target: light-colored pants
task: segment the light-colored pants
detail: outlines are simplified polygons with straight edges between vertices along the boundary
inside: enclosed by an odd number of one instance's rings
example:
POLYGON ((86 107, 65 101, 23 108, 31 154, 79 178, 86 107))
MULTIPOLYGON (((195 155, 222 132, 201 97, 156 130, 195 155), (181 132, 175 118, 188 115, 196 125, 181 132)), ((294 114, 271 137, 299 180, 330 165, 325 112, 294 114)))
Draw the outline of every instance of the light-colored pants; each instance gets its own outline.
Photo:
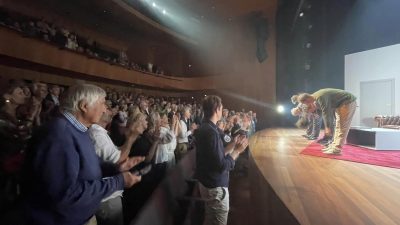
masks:
POLYGON ((97 221, 95 216, 93 216, 89 219, 90 220, 86 222, 85 225, 97 225, 97 221))
POLYGON ((347 137, 351 124, 352 119, 355 112, 356 108, 357 105, 355 101, 351 102, 351 103, 343 105, 339 107, 335 110, 336 121, 336 125, 334 134, 334 138, 332 144, 333 147, 341 149, 344 144, 345 144, 347 137))
POLYGON ((110 224, 115 225, 123 225, 123 216, 122 201, 120 196, 116 196, 118 197, 113 198, 101 203, 95 215, 96 215, 97 224, 100 225, 106 225, 110 224))
POLYGON ((227 223, 229 208, 229 193, 228 188, 224 187, 208 188, 199 183, 200 195, 205 201, 205 216, 203 225, 226 225, 227 223))

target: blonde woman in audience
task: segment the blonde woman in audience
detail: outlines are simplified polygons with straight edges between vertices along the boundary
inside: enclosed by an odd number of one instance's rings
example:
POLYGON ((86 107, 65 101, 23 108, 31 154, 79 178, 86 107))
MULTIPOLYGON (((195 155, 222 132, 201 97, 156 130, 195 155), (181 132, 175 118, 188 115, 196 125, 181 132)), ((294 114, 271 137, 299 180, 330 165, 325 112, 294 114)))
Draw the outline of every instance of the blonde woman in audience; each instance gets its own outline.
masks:
MULTIPOLYGON (((177 145, 176 136, 170 126, 168 122, 168 118, 166 114, 161 114, 160 127, 160 138, 162 138, 166 139, 163 143, 159 143, 157 149, 155 157, 155 164, 159 164, 160 170, 164 175, 168 167, 168 164, 171 165, 170 159, 172 160, 170 154, 174 155, 174 151, 177 145)), ((173 160, 175 161, 175 159, 173 156, 173 160)))

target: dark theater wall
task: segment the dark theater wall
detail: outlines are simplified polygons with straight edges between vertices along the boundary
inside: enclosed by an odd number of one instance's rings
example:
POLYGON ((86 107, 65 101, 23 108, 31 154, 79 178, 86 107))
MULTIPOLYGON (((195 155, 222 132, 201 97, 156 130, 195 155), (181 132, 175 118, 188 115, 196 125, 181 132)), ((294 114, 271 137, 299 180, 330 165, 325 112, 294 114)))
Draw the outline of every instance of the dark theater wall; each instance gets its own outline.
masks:
MULTIPOLYGON (((293 1, 283 0, 278 8, 277 22, 277 100, 291 107, 289 100, 290 96, 298 92, 312 92, 324 87, 344 88, 344 56, 353 53, 400 43, 400 29, 398 25, 400 18, 398 11, 400 7, 400 2, 395 0, 376 1, 372 0, 338 0, 334 1, 324 0, 305 0, 299 11, 297 11, 301 1, 297 0, 293 1), (304 16, 299 18, 297 12, 303 12, 304 16), (305 69, 306 64, 310 64, 310 70, 305 69), (310 48, 305 47, 308 42, 312 44, 310 48), (311 30, 308 25, 312 25, 311 30)), ((294 118, 287 114, 284 125, 292 125, 294 118)))

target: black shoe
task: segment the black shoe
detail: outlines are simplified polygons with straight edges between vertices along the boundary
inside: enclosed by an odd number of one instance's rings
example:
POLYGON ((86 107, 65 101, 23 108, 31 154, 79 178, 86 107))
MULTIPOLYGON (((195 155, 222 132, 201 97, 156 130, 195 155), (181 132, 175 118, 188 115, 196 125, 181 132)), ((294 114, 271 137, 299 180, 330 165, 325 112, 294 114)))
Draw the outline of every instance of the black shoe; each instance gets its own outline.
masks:
POLYGON ((329 140, 325 140, 321 139, 316 142, 318 143, 322 145, 323 145, 329 142, 329 140))
POLYGON ((322 144, 323 145, 326 147, 330 145, 332 142, 332 140, 330 140, 322 144))
POLYGON ((310 140, 316 140, 318 138, 316 137, 311 136, 306 139, 310 140))
POLYGON ((332 140, 332 137, 328 136, 324 136, 323 138, 317 141, 318 143, 323 144, 326 142, 328 142, 332 140))

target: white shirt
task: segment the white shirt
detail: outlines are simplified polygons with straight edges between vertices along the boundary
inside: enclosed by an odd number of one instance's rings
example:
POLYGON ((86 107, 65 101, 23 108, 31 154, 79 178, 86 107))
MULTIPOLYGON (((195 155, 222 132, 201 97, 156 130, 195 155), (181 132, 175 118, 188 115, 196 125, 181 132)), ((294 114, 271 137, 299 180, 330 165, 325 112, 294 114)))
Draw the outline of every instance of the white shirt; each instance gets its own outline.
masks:
POLYGON ((188 128, 186 124, 183 120, 180 120, 181 128, 180 132, 178 134, 178 143, 188 143, 188 135, 189 137, 192 133, 188 128))
MULTIPOLYGON (((114 144, 108 134, 106 130, 102 127, 96 124, 94 124, 88 129, 88 133, 93 143, 95 148, 96 154, 103 162, 110 162, 114 163, 114 164, 118 162, 120 158, 120 150, 114 144)), ((119 196, 122 196, 123 190, 118 190, 120 191, 116 191, 109 196, 102 200, 102 202, 112 199, 119 196)))
POLYGON ((174 155, 174 151, 176 147, 177 143, 176 138, 172 131, 168 128, 164 127, 161 127, 160 132, 160 137, 166 140, 164 141, 168 143, 162 143, 158 144, 156 152, 155 160, 155 164, 166 162, 168 162, 170 157, 171 158, 172 158, 171 154, 174 155))
POLYGON ((57 96, 51 95, 52 100, 53 100, 55 105, 58 106, 60 105, 59 100, 57 96))

